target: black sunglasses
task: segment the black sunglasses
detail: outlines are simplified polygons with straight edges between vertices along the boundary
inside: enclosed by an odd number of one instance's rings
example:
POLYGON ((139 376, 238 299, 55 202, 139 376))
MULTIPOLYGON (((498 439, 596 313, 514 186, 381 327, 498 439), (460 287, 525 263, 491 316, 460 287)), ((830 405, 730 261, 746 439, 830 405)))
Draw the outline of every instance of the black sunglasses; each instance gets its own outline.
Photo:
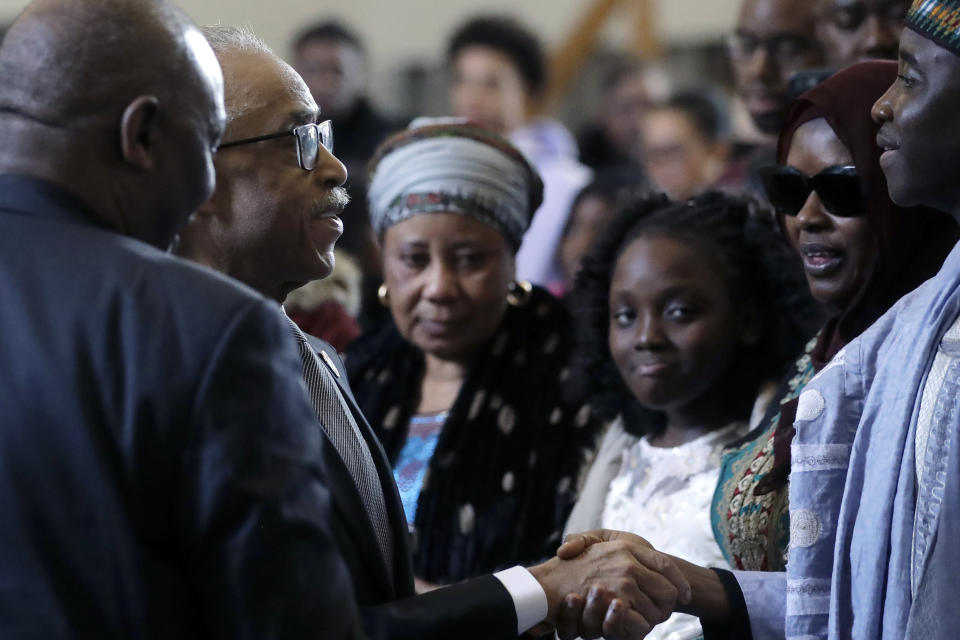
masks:
POLYGON ((217 147, 217 151, 227 148, 269 140, 289 136, 295 136, 297 140, 298 162, 300 167, 308 172, 316 168, 319 156, 319 150, 322 145, 329 153, 333 154, 333 140, 332 123, 330 119, 318 124, 311 123, 298 126, 286 131, 222 143, 217 147))
POLYGON ((778 165, 760 167, 759 173, 768 198, 778 215, 796 216, 803 207, 812 191, 816 192, 821 202, 829 214, 838 217, 856 217, 865 214, 865 207, 859 177, 856 167, 852 165, 840 165, 827 167, 814 176, 808 176, 793 167, 778 165))

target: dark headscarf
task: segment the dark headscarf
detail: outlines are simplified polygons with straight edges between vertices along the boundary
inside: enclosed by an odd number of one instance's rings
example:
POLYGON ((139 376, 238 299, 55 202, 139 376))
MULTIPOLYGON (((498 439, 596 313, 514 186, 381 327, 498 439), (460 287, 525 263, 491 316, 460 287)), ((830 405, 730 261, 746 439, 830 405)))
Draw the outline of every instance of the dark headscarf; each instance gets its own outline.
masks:
MULTIPOLYGON (((856 64, 835 74, 816 87, 799 96, 792 104, 778 142, 777 156, 779 164, 785 164, 795 131, 804 123, 823 117, 852 156, 859 175, 868 219, 878 246, 875 263, 869 267, 864 283, 848 306, 827 321, 810 356, 815 369, 820 370, 849 342, 861 334, 902 297, 936 274, 960 236, 960 230, 950 215, 929 209, 899 207, 891 201, 879 159, 882 152, 875 141, 879 126, 871 117, 872 106, 897 78, 897 63, 890 61, 869 61, 856 64)), ((775 467, 757 486, 757 495, 782 487, 789 473, 789 447, 794 434, 793 426, 797 403, 796 399, 779 406, 780 415, 775 440, 775 467)), ((769 411, 762 424, 768 424, 769 411)))
POLYGON ((823 117, 844 145, 851 153, 860 178, 869 224, 878 243, 877 260, 869 269, 864 283, 849 305, 828 322, 812 355, 818 369, 825 365, 842 347, 872 324, 899 299, 936 273, 960 236, 956 222, 949 215, 928 209, 898 207, 890 199, 885 178, 878 161, 882 152, 875 141, 879 126, 870 115, 872 106, 897 78, 897 63, 890 61, 870 61, 857 64, 839 72, 795 100, 791 106, 778 142, 778 163, 785 164, 795 131, 806 122, 823 117))

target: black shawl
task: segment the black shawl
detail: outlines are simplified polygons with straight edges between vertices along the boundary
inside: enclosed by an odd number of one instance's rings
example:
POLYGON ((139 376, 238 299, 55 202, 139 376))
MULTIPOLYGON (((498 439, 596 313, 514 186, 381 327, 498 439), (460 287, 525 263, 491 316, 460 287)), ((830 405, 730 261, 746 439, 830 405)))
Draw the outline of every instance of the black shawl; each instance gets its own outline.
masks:
MULTIPOLYGON (((443 429, 419 498, 412 543, 415 575, 430 582, 449 583, 553 555, 567 517, 576 498, 578 473, 598 434, 598 424, 588 405, 570 404, 562 389, 573 341, 570 319, 562 305, 545 291, 536 287, 525 306, 509 307, 498 331, 473 361, 443 429)), ((391 462, 395 462, 406 440, 408 422, 418 405, 425 364, 422 351, 401 337, 392 321, 355 342, 346 355, 347 368, 357 401, 382 441, 391 462)))

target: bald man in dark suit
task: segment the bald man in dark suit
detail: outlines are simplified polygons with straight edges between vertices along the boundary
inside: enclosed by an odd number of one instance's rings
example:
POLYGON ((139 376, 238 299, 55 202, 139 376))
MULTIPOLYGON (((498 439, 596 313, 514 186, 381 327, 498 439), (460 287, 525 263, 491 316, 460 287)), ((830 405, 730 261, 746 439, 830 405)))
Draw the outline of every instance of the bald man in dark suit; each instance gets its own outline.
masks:
POLYGON ((322 471, 323 444, 304 393, 295 348, 274 304, 228 278, 164 253, 177 230, 213 190, 212 152, 224 128, 222 75, 208 43, 182 13, 162 0, 37 0, 18 18, 0 46, 0 360, 5 365, 0 384, 0 636, 6 640, 86 638, 163 639, 347 638, 359 636, 351 582, 329 531, 330 505, 322 471))

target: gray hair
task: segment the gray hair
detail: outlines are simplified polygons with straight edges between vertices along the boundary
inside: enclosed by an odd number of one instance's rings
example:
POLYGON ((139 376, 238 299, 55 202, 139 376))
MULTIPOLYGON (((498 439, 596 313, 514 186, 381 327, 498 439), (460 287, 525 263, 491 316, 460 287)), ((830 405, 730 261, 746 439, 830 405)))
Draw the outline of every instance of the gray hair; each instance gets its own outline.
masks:
POLYGON ((259 53, 275 55, 271 48, 247 26, 217 25, 202 26, 202 32, 217 55, 224 53, 259 53))
POLYGON ((255 102, 255 96, 237 82, 235 77, 223 64, 223 55, 238 54, 256 54, 277 57, 268 45, 247 26, 233 26, 216 24, 202 27, 202 32, 224 68, 225 92, 225 101, 228 123, 240 118, 250 110, 255 102))

